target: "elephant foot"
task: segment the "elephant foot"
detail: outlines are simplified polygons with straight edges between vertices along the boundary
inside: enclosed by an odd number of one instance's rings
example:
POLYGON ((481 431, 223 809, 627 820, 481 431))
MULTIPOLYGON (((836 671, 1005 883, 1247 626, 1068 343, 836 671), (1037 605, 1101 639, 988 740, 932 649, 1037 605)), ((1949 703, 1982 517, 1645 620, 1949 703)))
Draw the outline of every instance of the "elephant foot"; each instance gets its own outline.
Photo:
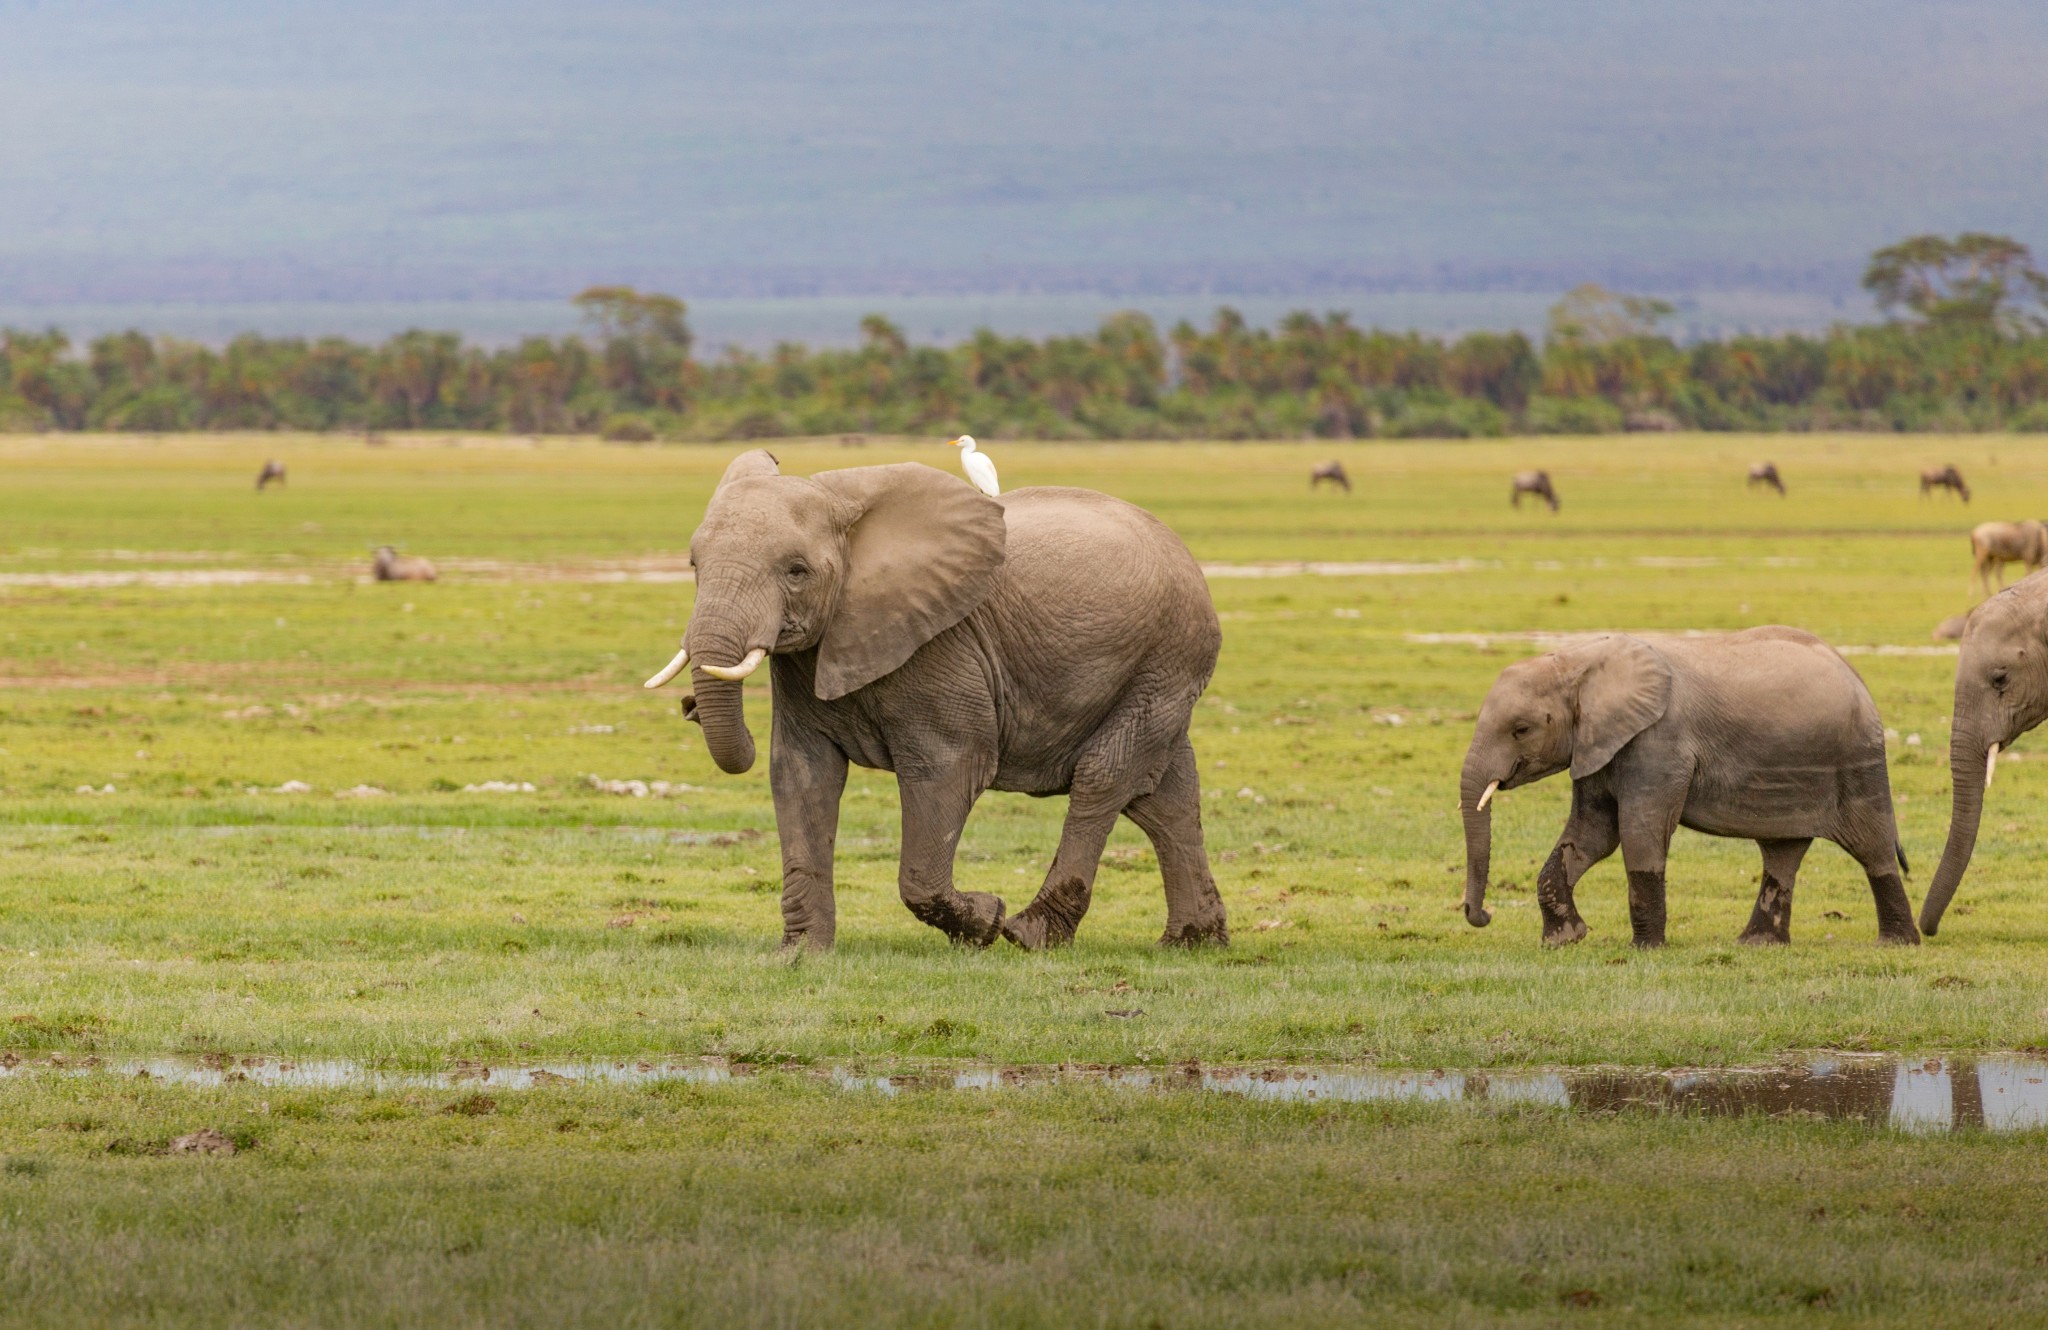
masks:
POLYGON ((1158 943, 1162 947, 1174 947, 1191 948, 1203 946, 1227 947, 1229 943, 1227 916, 1219 909, 1215 914, 1188 921, 1169 921, 1158 943))
POLYGON ((1043 914, 1035 915, 1028 909, 1023 913, 1006 919, 1001 926, 1001 936, 1028 952, 1071 944, 1074 932, 1058 930, 1043 914))
POLYGON ((1000 934, 1007 907, 1002 899, 991 894, 978 892, 952 892, 945 896, 907 903, 913 915, 921 921, 942 931, 957 944, 979 948, 988 947, 1000 934))
POLYGON ((785 953, 811 952, 820 953, 832 950, 835 943, 833 932, 826 930, 798 930, 785 932, 780 949, 785 953))
POLYGON ((1751 946, 1779 946, 1790 945, 1789 932, 1774 931, 1769 928, 1759 928, 1752 926, 1738 935, 1738 943, 1751 946))
POLYGON ((1588 935, 1589 929, 1582 919, 1575 916, 1552 926, 1546 926, 1542 936, 1542 943, 1545 947, 1556 948, 1570 945, 1579 942, 1588 935))
POLYGON ((1909 925, 1905 931, 1884 930, 1880 932, 1878 940, 1881 945, 1908 946, 1920 946, 1922 939, 1920 933, 1909 925))
POLYGON ((1003 925, 1002 932, 1010 941, 1027 950, 1038 950, 1071 944, 1090 903, 1092 884, 1078 877, 1066 877, 1048 881, 1029 906, 1003 925))

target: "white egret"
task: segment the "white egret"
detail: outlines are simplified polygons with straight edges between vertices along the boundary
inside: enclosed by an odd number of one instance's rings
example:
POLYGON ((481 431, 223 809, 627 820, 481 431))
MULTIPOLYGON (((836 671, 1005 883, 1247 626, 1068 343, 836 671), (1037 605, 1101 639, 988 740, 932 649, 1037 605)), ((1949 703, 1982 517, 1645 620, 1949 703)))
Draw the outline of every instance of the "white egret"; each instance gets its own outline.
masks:
POLYGON ((991 459, 977 451, 976 441, 970 435, 963 435, 950 442, 954 446, 960 448, 962 464, 967 477, 978 489, 992 498, 1000 496, 1000 488, 996 469, 991 459))

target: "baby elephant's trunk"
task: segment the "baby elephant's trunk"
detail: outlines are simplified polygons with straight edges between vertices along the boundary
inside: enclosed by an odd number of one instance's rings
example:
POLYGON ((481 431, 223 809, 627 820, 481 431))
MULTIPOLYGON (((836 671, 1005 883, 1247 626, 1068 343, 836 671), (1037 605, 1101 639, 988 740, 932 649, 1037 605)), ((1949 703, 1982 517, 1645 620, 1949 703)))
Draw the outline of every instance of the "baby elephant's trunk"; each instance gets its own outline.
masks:
POLYGON ((1468 762, 1461 781, 1460 794, 1460 809, 1464 827, 1466 859, 1466 878, 1463 907, 1467 922, 1475 927, 1485 927, 1492 917, 1484 904, 1490 866, 1491 822, 1490 802, 1499 782, 1487 780, 1475 764, 1468 762))

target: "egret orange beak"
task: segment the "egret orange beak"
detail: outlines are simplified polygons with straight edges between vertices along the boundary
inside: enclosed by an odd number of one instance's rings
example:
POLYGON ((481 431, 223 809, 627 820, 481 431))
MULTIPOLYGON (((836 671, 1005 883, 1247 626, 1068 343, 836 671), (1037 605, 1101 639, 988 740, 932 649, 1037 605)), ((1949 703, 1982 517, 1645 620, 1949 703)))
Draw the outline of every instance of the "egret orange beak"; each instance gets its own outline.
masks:
POLYGON ((957 447, 961 445, 962 439, 957 437, 949 442, 948 446, 957 447))

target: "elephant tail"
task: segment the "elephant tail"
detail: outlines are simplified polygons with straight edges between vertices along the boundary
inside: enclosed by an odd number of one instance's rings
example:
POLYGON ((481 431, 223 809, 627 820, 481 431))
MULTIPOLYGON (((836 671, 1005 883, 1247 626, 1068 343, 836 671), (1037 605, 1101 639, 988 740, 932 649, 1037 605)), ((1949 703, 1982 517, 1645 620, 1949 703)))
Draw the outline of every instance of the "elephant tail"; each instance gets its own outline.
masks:
POLYGON ((1896 838, 1895 831, 1895 855, 1903 875, 1910 876, 1911 869, 1902 845, 1896 838))

